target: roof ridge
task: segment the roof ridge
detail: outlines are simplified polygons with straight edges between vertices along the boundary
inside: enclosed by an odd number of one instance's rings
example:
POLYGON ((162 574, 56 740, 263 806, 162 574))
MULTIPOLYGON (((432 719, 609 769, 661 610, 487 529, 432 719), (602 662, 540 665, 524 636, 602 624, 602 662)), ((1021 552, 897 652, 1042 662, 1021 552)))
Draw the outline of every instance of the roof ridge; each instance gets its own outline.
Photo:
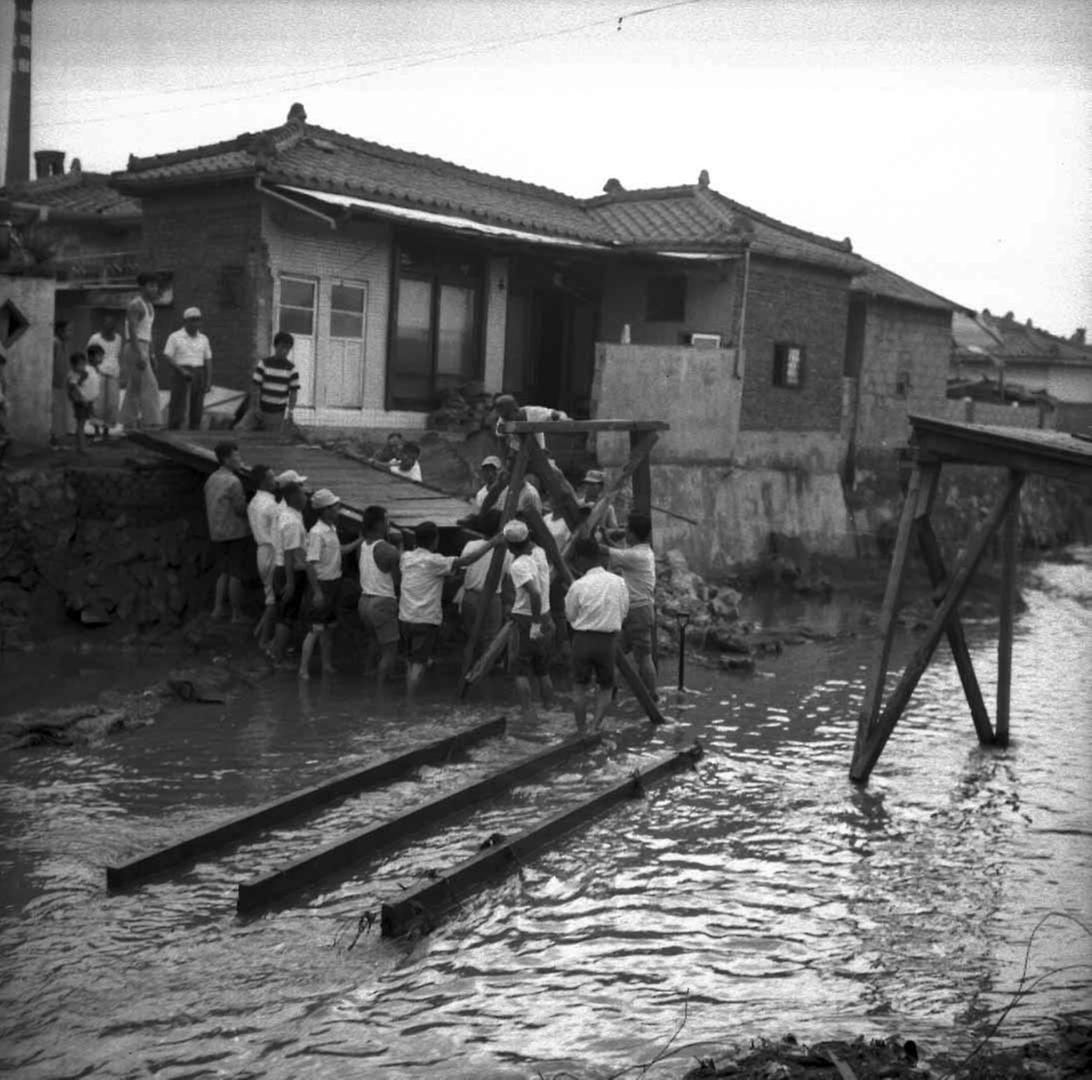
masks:
POLYGON ((633 189, 627 189, 603 194, 579 200, 583 208, 595 208, 615 203, 638 201, 651 198, 663 198, 689 194, 693 195, 695 190, 693 185, 677 185, 657 188, 633 189))
POLYGON ((132 172, 141 172, 165 166, 193 160, 235 150, 246 150, 253 142, 264 137, 271 137, 276 141, 279 135, 289 134, 298 126, 294 123, 286 123, 256 132, 243 132, 229 139, 193 147, 142 157, 131 155, 126 169, 121 171, 132 172))
POLYGON ((770 226, 842 253, 853 254, 852 244, 846 240, 840 241, 808 231, 782 221, 730 198, 714 189, 708 188, 709 196, 721 200, 733 210, 770 226))

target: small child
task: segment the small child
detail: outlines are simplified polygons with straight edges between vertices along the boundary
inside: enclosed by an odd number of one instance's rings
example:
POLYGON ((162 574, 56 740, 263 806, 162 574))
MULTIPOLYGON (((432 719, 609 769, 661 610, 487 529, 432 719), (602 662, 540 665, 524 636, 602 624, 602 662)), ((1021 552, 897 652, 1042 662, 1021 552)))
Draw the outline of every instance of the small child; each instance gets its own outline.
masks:
POLYGON ((96 372, 89 367, 86 353, 77 352, 70 355, 70 372, 66 381, 66 392, 72 407, 75 423, 76 452, 80 454, 85 454, 85 423, 93 416, 93 402, 98 398, 100 383, 96 372))
POLYGON ((402 447, 400 459, 394 462, 390 467, 390 472, 395 475, 400 476, 418 483, 422 482, 422 474, 419 462, 420 448, 416 443, 406 442, 402 447))
POLYGON ((376 456, 376 462, 382 464, 390 464, 396 462, 401 458, 404 446, 403 436, 396 432, 388 435, 385 446, 376 456))
POLYGON ((106 439, 108 431, 103 412, 102 387, 104 380, 100 369, 104 359, 105 352, 102 346, 96 343, 88 344, 86 351, 89 368, 89 374, 99 381, 99 392, 92 403, 93 410, 91 419, 95 441, 101 441, 106 439))
POLYGON ((8 409, 6 371, 7 356, 0 350, 0 467, 2 467, 3 458, 11 440, 9 436, 7 423, 8 409))

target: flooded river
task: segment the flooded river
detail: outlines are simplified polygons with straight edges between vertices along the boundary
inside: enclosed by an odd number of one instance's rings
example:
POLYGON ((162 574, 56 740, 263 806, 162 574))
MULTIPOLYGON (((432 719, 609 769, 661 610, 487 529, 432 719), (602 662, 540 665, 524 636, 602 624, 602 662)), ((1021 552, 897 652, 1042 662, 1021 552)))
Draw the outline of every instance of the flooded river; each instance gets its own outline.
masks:
MULTIPOLYGON (((648 735, 629 706, 613 727, 640 731, 460 817, 409 845, 250 921, 234 916, 236 883, 436 794, 458 787, 570 731, 562 713, 478 746, 459 760, 356 798, 127 894, 106 896, 103 867, 296 788, 499 713, 507 698, 453 708, 449 697, 426 699, 413 716, 371 703, 369 687, 347 676, 301 691, 292 675, 278 675, 228 705, 171 708, 152 726, 115 737, 93 750, 37 749, 0 758, 0 1070, 21 1077, 477 1078, 607 1074, 655 1055, 687 1013, 676 1047, 691 1062, 703 1043, 793 1032, 800 1038, 899 1032, 928 1046, 969 1046, 1007 1003, 1020 978, 1029 936, 1041 916, 1055 910, 1092 922, 1092 550, 1029 570, 1014 652, 1013 744, 1006 752, 979 749, 954 668, 943 644, 865 790, 846 778, 863 678, 875 644, 870 635, 791 647, 746 680, 691 667, 687 696, 667 695, 672 724, 648 735), (494 831, 510 834, 696 737, 707 750, 696 771, 664 782, 472 898, 427 938, 394 944, 367 933, 351 949, 359 918, 430 871, 466 858, 494 831)), ((1092 940, 1070 922, 1051 920, 1035 936, 1028 968, 1032 979, 1054 970, 1006 1019, 1001 1038, 1031 1038, 1055 1015, 1087 1006, 1092 979, 1092 940)), ((996 623, 968 626, 981 682, 994 685, 996 623)), ((659 1064, 648 1076, 679 1075, 683 1060, 659 1064)), ((896 664, 914 643, 900 642, 896 664)))

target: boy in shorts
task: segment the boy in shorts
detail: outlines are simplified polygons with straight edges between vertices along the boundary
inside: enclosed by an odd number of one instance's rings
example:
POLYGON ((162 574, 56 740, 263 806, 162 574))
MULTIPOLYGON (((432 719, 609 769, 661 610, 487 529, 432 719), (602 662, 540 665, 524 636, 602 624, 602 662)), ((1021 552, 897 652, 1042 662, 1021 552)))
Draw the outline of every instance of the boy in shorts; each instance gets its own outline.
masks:
POLYGON ((308 618, 310 626, 301 649, 299 678, 307 681, 310 677, 309 670, 315 644, 319 642, 323 674, 335 674, 332 659, 332 628, 337 619, 341 591, 342 556, 356 550, 362 543, 361 538, 342 545, 336 529, 341 506, 340 500, 328 489, 321 489, 313 495, 311 503, 319 518, 308 532, 306 544, 306 573, 311 588, 308 618))
POLYGON ((514 677, 523 717, 534 722, 536 718, 532 705, 532 677, 538 683, 544 707, 551 708, 554 692, 549 667, 554 641, 554 625, 549 612, 550 568, 544 550, 531 540, 527 525, 521 520, 515 519, 505 524, 503 532, 513 558, 509 574, 513 586, 514 598, 511 615, 515 636, 515 645, 510 647, 510 671, 514 677))
POLYGON ((85 423, 93 417, 94 402, 98 397, 100 386, 97 374, 89 364, 86 354, 77 351, 70 356, 70 372, 66 381, 66 391, 75 421, 75 442, 77 454, 85 454, 85 423))

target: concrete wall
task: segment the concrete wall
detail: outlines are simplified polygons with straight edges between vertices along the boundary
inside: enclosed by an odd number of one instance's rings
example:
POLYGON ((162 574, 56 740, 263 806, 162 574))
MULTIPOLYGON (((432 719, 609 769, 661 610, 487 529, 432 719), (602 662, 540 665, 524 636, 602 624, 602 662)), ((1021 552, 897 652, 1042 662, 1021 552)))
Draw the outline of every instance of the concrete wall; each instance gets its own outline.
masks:
POLYGON ((853 302, 864 304, 863 335, 857 390, 857 415, 854 434, 857 449, 894 448, 905 444, 910 433, 907 414, 936 415, 944 406, 951 351, 951 314, 872 298, 853 302), (909 385, 901 396, 897 386, 902 373, 909 375, 909 385))
MULTIPOLYGON (((1045 391, 1061 402, 1092 404, 1092 362, 1085 366, 1070 364, 1052 364, 1039 361, 1031 362, 1016 360, 1010 360, 1005 363, 1005 381, 1017 384, 1031 391, 1045 391)), ((997 367, 987 359, 972 363, 965 355, 954 368, 958 373, 969 378, 987 376, 993 380, 997 379, 997 367)))
POLYGON ((159 354, 168 334, 181 326, 181 311, 194 304, 201 309, 214 357, 214 382, 240 390, 247 385, 256 359, 268 351, 272 283, 263 239, 260 195, 249 183, 226 183, 157 193, 143 198, 143 265, 174 273, 174 306, 156 309, 155 346, 159 354))
POLYGON ((842 412, 842 385, 849 303, 849 277, 839 272, 755 257, 751 259, 745 329, 745 364, 741 430, 839 431, 842 412), (781 388, 773 385, 774 347, 777 342, 789 342, 806 347, 803 385, 799 388, 781 388))
POLYGON ((599 339, 619 343, 624 325, 629 324, 632 344, 676 347, 682 344, 684 333, 721 333, 723 345, 734 344, 737 324, 740 291, 738 263, 727 262, 713 266, 691 266, 681 262, 652 264, 611 262, 605 272, 600 318, 599 339), (649 277, 683 274, 687 279, 685 317, 682 322, 648 322, 645 318, 649 277))
MULTIPOLYGON (((680 347, 598 344, 592 394, 593 416, 600 418, 653 419, 668 421, 671 430, 662 433, 653 451, 652 461, 688 463, 728 461, 733 453, 738 432, 742 382, 734 373, 735 351, 697 349, 687 346, 680 347)), ((595 442, 600 462, 605 465, 622 465, 629 456, 629 436, 601 433, 595 442)))
POLYGON ((984 402, 971 399, 946 399, 943 408, 922 413, 951 421, 983 424, 995 426, 1034 429, 1042 428, 1052 429, 1058 426, 1058 413, 1053 410, 1042 410, 1034 405, 1016 405, 984 402))
POLYGON ((0 305, 9 300, 30 324, 19 338, 3 349, 7 359, 5 374, 8 390, 7 424, 13 439, 31 444, 47 442, 50 433, 52 392, 52 354, 55 282, 52 277, 0 274, 0 305))

